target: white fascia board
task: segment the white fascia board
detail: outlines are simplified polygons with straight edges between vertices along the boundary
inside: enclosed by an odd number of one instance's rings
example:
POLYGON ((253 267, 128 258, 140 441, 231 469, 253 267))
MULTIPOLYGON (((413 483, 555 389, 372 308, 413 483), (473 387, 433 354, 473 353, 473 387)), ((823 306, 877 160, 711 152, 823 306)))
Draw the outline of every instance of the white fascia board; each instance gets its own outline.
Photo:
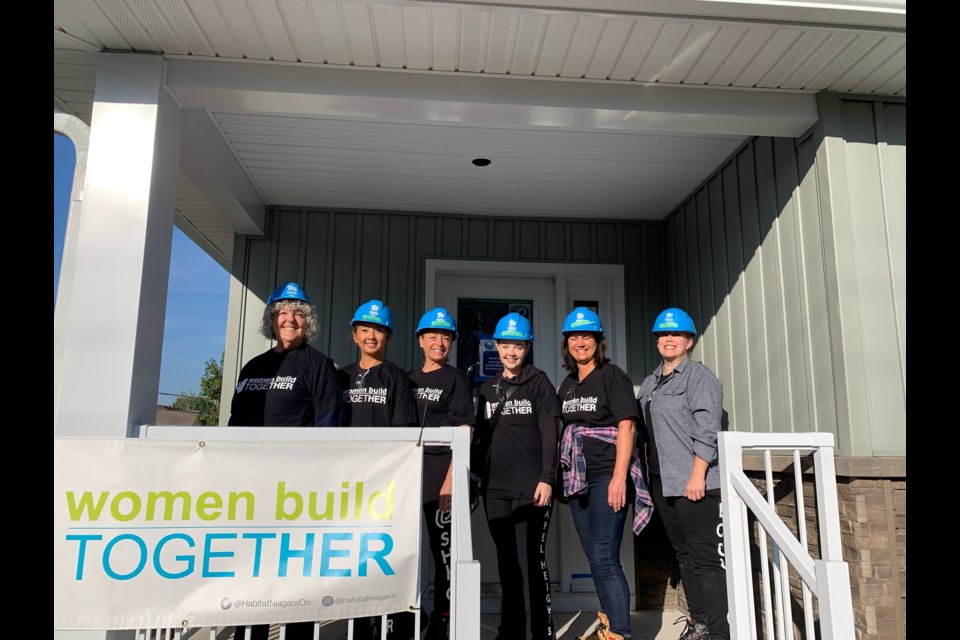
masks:
POLYGON ((817 121, 815 92, 671 86, 631 83, 596 82, 447 73, 333 68, 284 63, 256 63, 245 61, 169 59, 166 86, 183 107, 224 111, 405 122, 525 128, 560 128, 568 130, 645 133, 798 137, 817 121))
POLYGON ((245 172, 212 122, 209 114, 201 109, 183 108, 182 113, 183 129, 181 147, 180 168, 203 195, 231 221, 237 233, 248 235, 262 235, 265 231, 265 203, 245 172))
MULTIPOLYGON (((767 23, 775 25, 863 29, 906 32, 906 0, 639 0, 524 0, 523 10, 587 13, 603 15, 623 15, 684 18, 767 23)), ((461 0, 457 2, 420 2, 403 4, 458 6, 465 8, 485 7, 498 10, 509 10, 519 8, 517 4, 492 1, 461 0)), ((385 0, 381 3, 398 4, 397 0, 385 0)))

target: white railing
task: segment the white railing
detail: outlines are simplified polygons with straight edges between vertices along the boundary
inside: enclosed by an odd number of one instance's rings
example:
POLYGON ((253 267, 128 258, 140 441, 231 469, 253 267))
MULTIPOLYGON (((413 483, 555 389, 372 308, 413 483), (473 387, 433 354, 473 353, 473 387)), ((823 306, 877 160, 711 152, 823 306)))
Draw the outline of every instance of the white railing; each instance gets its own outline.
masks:
MULTIPOLYGON (((453 454, 453 489, 451 517, 451 607, 450 640, 476 640, 480 633, 480 564, 473 557, 469 487, 469 455, 471 430, 459 427, 424 428, 315 428, 289 427, 210 427, 145 425, 140 428, 140 438, 179 440, 273 441, 282 440, 421 442, 425 446, 451 446, 453 454)), ((175 640, 202 639, 217 640, 217 628, 192 628, 188 629, 141 629, 136 631, 137 640, 175 640)), ((316 621, 312 637, 319 640, 321 627, 339 621, 316 621)), ((387 638, 386 615, 380 624, 382 640, 387 638)), ((280 640, 285 640, 286 628, 282 620, 276 620, 280 625, 280 640)), ((348 640, 353 639, 353 620, 348 621, 348 640)), ((419 629, 420 613, 418 600, 414 628, 419 629)), ((246 627, 245 638, 250 636, 250 627, 246 627)), ((418 575, 418 592, 422 592, 418 575)))
POLYGON ((821 640, 850 640, 855 638, 848 566, 842 559, 842 553, 834 461, 834 435, 829 433, 767 434, 724 432, 719 435, 719 463, 721 476, 722 510, 731 638, 735 640, 757 640, 757 631, 748 511, 756 518, 763 605, 764 639, 794 640, 793 599, 790 588, 790 570, 794 571, 802 583, 803 639, 816 639, 813 606, 814 594, 818 602, 821 640), (799 540, 776 513, 771 451, 792 452, 799 540), (820 557, 815 558, 809 553, 800 452, 812 452, 815 486, 820 557), (761 494, 744 472, 742 454, 747 451, 763 451, 766 496, 761 494), (773 556, 768 558, 768 536, 773 556))

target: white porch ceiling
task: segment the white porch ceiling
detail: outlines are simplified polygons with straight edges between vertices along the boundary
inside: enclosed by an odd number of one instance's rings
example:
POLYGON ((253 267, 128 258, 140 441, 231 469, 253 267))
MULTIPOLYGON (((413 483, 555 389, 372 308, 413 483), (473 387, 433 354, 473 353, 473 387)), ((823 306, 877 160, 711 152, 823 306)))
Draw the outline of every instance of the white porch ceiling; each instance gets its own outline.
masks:
POLYGON ((820 90, 906 96, 905 2, 842 0, 833 3, 694 0, 534 0, 519 6, 492 3, 272 0, 54 0, 54 106, 90 122, 99 50, 163 54, 168 60, 168 88, 192 119, 184 134, 193 141, 179 181, 177 207, 182 221, 228 263, 232 254, 232 229, 251 234, 261 227, 254 210, 270 205, 425 211, 488 215, 662 219, 751 135, 799 136, 817 118, 813 95, 820 90), (469 161, 489 157, 491 166, 477 168, 469 161))

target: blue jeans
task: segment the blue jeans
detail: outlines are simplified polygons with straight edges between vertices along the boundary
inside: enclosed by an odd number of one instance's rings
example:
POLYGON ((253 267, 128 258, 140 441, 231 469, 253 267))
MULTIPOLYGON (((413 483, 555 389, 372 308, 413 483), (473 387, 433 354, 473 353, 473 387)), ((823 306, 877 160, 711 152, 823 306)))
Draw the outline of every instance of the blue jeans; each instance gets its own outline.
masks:
MULTIPOLYGON (((608 487, 612 475, 606 475, 588 480, 588 494, 570 497, 571 514, 585 554, 588 560, 602 611, 610 618, 610 630, 627 638, 631 637, 630 616, 630 591, 621 563, 620 548, 629 509, 625 507, 616 513, 607 503, 608 487)), ((628 491, 627 506, 633 501, 633 485, 628 479, 627 485, 628 491)))

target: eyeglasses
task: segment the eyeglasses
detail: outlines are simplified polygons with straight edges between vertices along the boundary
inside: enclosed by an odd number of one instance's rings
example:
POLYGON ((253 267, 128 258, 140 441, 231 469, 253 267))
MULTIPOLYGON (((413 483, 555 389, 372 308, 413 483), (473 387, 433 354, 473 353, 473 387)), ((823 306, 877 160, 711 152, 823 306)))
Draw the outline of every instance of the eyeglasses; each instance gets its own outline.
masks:
POLYGON ((354 381, 354 386, 357 388, 362 388, 366 377, 370 370, 371 369, 365 370, 360 370, 357 374, 354 381))

